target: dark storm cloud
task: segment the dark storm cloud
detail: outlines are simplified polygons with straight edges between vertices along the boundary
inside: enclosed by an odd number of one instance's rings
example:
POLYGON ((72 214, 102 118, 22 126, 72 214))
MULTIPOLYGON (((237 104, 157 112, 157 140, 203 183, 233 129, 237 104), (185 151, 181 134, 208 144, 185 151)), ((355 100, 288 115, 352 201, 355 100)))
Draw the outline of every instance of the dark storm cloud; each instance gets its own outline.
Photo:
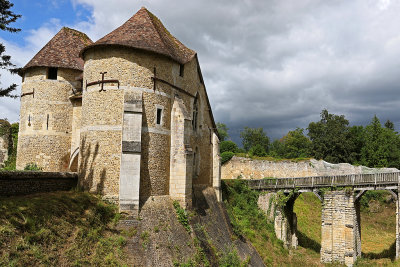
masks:
POLYGON ((354 124, 367 124, 375 113, 383 121, 390 119, 400 126, 400 96, 399 92, 400 62, 400 16, 400 5, 398 1, 347 0, 323 1, 312 0, 296 1, 227 1, 183 1, 139 1, 73 0, 77 10, 84 5, 92 11, 90 20, 71 26, 87 32, 95 41, 124 22, 142 6, 146 7, 160 18, 171 33, 189 47, 197 51, 216 121, 227 123, 235 140, 243 126, 263 127, 270 137, 277 138, 298 127, 306 128, 309 122, 318 120, 321 110, 325 108, 336 114, 343 114, 354 124))

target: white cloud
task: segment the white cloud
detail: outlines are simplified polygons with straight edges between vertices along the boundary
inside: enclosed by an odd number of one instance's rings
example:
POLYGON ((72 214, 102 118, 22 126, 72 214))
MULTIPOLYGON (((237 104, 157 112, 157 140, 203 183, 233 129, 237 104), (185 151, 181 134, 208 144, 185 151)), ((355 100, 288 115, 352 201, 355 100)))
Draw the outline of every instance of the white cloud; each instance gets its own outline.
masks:
MULTIPOLYGON (((185 44, 198 52, 201 65, 216 120, 227 123, 235 134, 243 126, 262 126, 270 134, 277 137, 298 126, 306 127, 311 120, 318 120, 320 111, 325 107, 331 112, 345 115, 355 124, 368 122, 375 113, 383 120, 390 119, 400 125, 400 113, 396 111, 400 105, 399 82, 400 60, 400 34, 398 30, 400 7, 399 1, 348 0, 328 1, 311 0, 303 1, 227 1, 189 1, 185 0, 169 1, 156 0, 146 1, 72 0, 76 12, 91 10, 85 21, 79 21, 74 25, 65 25, 84 31, 95 41, 122 24, 143 5, 160 18, 168 29, 185 44)), ((49 19, 49 23, 32 32, 27 41, 32 55, 58 30, 63 22, 49 19)), ((31 58, 24 55, 25 60, 31 58)))

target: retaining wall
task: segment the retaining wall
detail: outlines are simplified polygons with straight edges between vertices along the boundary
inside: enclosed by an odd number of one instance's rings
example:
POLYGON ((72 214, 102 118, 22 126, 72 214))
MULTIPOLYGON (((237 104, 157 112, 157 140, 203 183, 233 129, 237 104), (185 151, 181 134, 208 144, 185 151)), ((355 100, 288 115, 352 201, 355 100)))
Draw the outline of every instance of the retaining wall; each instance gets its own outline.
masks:
POLYGON ((25 195, 29 194, 46 192, 59 191, 64 191, 69 190, 77 186, 78 176, 76 173, 60 172, 0 172, 0 196, 6 196, 25 195))
POLYGON ((280 178, 298 177, 321 176, 338 175, 379 173, 392 172, 396 172, 400 170, 393 168, 370 168, 363 166, 356 166, 346 163, 333 164, 320 160, 310 159, 302 161, 296 162, 288 160, 274 161, 263 160, 238 157, 235 156, 221 167, 221 179, 235 179, 238 177, 245 179, 262 179, 267 177, 280 178))

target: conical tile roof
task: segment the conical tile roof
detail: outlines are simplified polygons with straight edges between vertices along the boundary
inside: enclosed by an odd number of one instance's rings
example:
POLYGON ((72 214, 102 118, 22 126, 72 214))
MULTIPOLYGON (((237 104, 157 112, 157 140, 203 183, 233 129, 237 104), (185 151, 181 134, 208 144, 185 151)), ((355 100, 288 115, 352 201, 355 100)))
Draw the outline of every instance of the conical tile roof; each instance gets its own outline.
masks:
POLYGON ((196 53, 192 50, 188 48, 173 36, 169 32, 164 26, 159 19, 145 8, 143 6, 138 12, 122 25, 113 31, 97 41, 92 45, 85 48, 81 51, 81 55, 83 55, 87 49, 97 46, 116 45, 141 49, 153 52, 167 56, 180 63, 183 64, 191 60, 196 53))
POLYGON ((40 66, 49 67, 59 67, 66 68, 75 69, 83 71, 84 63, 83 59, 79 58, 79 52, 85 47, 89 45, 93 44, 92 40, 85 34, 76 30, 65 27, 63 27, 28 63, 27 63, 23 69, 24 72, 28 68, 40 66))

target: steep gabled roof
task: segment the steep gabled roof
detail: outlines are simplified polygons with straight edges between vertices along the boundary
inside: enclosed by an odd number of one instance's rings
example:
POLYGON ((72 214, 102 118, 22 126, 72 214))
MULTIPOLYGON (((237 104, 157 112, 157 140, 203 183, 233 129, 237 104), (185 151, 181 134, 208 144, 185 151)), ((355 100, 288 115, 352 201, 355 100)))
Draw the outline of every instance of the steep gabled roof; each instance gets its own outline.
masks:
POLYGON ((87 49, 95 46, 116 45, 141 49, 164 55, 182 64, 184 64, 189 61, 195 56, 196 52, 184 46, 181 42, 171 35, 158 18, 146 9, 143 6, 139 11, 121 26, 97 41, 92 45, 85 48, 81 51, 81 57, 87 49))
POLYGON ((75 69, 83 71, 84 62, 79 56, 79 52, 85 47, 93 43, 91 39, 85 34, 76 30, 65 27, 63 27, 28 63, 27 63, 23 69, 24 72, 28 68, 41 66, 48 67, 59 67, 66 68, 75 69))

